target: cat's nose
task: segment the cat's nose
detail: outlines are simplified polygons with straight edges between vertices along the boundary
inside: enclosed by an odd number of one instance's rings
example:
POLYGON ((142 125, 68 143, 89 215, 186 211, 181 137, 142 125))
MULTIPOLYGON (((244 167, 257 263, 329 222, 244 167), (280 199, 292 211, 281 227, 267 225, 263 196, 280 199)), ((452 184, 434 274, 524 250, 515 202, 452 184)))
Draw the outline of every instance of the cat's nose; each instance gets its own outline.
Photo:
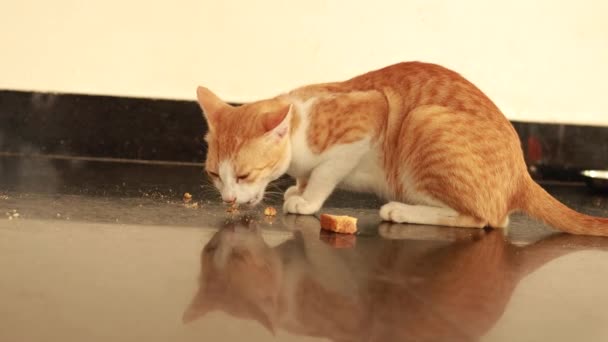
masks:
POLYGON ((231 204, 236 202, 236 198, 232 196, 233 197, 222 197, 222 200, 226 203, 231 204))

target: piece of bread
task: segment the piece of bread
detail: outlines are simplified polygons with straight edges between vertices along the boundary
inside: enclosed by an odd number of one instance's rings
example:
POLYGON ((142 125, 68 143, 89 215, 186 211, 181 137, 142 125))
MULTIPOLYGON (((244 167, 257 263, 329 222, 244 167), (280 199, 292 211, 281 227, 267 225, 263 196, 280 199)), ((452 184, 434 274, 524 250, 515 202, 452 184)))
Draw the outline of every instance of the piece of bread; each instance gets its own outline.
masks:
POLYGON ((357 230, 357 218, 352 217, 348 216, 341 216, 325 214, 321 214, 320 218, 321 228, 327 230, 334 232, 346 234, 354 234, 357 230))

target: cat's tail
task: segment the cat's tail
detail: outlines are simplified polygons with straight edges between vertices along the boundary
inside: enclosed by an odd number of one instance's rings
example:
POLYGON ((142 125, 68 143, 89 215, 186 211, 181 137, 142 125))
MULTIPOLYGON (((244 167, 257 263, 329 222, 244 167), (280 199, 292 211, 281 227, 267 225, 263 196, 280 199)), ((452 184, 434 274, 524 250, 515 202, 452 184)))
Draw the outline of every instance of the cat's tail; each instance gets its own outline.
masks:
POLYGON ((550 195, 539 185, 530 178, 527 178, 523 196, 522 210, 531 216, 548 224, 561 231, 573 234, 583 235, 604 236, 608 236, 608 218, 595 217, 579 213, 569 208, 550 195))

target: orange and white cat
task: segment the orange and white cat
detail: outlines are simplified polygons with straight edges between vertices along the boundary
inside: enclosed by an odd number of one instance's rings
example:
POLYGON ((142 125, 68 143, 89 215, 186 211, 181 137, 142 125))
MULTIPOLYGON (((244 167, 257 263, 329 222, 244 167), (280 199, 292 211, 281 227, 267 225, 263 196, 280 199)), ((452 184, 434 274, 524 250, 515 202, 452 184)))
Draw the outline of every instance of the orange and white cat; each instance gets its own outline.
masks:
POLYGON ((516 131, 494 103, 479 89, 455 72, 434 64, 408 62, 394 65, 341 82, 305 86, 273 98, 234 107, 222 101, 208 89, 200 86, 197 91, 198 99, 208 122, 206 169, 225 202, 256 204, 262 200, 267 184, 286 173, 297 179, 297 184, 286 191, 284 209, 286 213, 311 214, 317 212, 336 187, 357 191, 374 193, 389 201, 380 210, 380 216, 386 221, 465 227, 506 227, 510 212, 522 211, 568 233, 608 236, 608 219, 583 215, 566 207, 543 190, 528 174, 516 131))

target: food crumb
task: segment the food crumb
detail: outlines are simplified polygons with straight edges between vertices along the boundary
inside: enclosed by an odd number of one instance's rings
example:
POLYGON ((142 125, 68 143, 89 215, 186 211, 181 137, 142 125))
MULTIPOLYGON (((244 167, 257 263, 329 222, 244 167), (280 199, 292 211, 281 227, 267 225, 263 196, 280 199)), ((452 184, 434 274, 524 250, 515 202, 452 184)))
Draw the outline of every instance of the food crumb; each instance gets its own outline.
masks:
POLYGON ((195 209, 199 208, 199 203, 197 202, 192 202, 192 200, 193 196, 190 193, 186 192, 185 194, 184 192, 183 199, 184 207, 190 209, 195 209))
POLYGON ((5 213, 6 217, 7 215, 8 220, 12 220, 20 217, 20 214, 16 211, 18 210, 14 209, 10 211, 5 213))
POLYGON ((193 202, 195 203, 186 203, 183 205, 187 208, 192 209, 197 209, 199 207, 199 203, 197 202, 193 202))
POLYGON ((238 212, 238 204, 235 202, 233 202, 230 207, 229 206, 226 210, 226 212, 230 213, 234 213, 238 212))
POLYGON ((264 211, 264 215, 267 216, 276 216, 277 214, 277 210, 273 207, 266 207, 264 211))

